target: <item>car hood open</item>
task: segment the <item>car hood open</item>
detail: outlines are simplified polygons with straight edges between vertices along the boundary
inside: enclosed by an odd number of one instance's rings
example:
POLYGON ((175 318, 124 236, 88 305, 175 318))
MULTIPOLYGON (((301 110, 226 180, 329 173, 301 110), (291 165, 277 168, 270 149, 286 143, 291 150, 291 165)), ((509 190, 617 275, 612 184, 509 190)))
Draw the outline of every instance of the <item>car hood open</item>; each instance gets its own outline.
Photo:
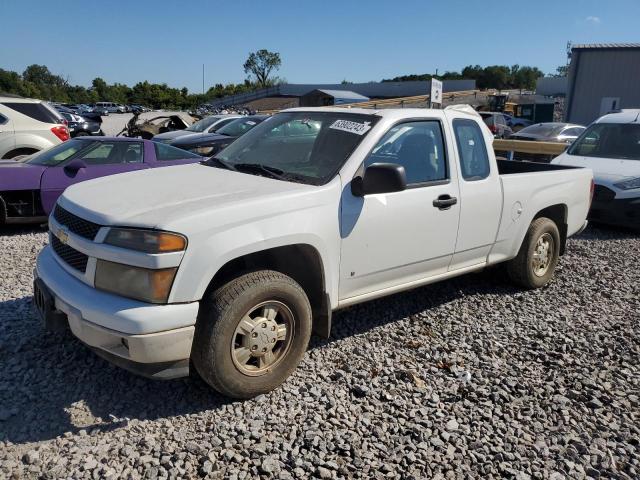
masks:
POLYGON ((40 181, 42 174, 47 167, 11 160, 0 160, 0 191, 34 190, 40 188, 40 181))

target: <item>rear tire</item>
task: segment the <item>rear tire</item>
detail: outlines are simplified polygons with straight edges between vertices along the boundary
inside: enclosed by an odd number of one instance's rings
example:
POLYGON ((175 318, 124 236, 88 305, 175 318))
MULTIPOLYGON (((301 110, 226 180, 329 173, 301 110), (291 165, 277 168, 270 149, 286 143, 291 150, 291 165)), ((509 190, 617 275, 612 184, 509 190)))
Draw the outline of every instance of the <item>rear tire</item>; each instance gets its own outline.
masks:
POLYGON ((560 235, 557 225, 547 217, 541 217, 534 220, 529 227, 517 256, 507 263, 507 273, 513 282, 527 289, 533 289, 543 287, 551 280, 559 259, 560 243, 560 235))
POLYGON ((303 289, 290 277, 276 271, 262 270, 245 274, 229 282, 215 291, 208 293, 201 303, 197 321, 192 354, 193 364, 203 380, 219 392, 230 397, 244 399, 268 392, 280 385, 293 372, 305 353, 311 333, 312 315, 310 303, 303 289))

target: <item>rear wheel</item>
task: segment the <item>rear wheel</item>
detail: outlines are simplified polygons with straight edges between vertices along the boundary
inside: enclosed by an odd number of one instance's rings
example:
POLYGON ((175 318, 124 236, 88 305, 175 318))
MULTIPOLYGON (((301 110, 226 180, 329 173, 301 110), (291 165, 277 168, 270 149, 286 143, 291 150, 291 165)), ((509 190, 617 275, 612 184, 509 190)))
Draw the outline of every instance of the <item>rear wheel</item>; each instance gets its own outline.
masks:
POLYGON ((507 271, 512 281, 526 288, 532 289, 544 286, 551 280, 559 259, 560 243, 560 236, 557 224, 548 218, 542 217, 534 220, 530 226, 517 256, 507 264, 507 271))
POLYGON ((306 351, 311 332, 312 315, 309 301, 303 289, 290 277, 275 271, 264 270, 249 273, 236 278, 203 299, 197 321, 192 356, 194 366, 204 381, 223 394, 236 398, 248 398, 271 391, 282 383, 294 370, 306 351))

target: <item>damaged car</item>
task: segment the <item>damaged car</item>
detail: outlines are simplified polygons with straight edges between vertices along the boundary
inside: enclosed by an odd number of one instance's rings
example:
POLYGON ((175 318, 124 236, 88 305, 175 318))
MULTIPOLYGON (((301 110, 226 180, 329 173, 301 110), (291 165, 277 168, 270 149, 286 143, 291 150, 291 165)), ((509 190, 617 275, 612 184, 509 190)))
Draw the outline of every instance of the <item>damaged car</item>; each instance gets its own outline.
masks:
POLYGON ((146 140, 151 140, 155 135, 176 130, 186 130, 190 125, 183 118, 178 115, 163 115, 147 119, 139 119, 140 111, 137 111, 127 123, 125 127, 116 136, 122 136, 132 138, 142 138, 146 140))

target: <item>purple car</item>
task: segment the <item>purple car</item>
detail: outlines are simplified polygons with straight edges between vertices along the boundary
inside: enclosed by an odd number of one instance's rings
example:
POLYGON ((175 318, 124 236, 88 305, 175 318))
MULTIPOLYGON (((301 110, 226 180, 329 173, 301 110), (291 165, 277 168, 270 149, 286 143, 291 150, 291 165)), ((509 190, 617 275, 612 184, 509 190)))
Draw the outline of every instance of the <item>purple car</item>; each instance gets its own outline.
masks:
POLYGON ((47 150, 36 153, 21 161, 7 160, 0 161, 0 225, 7 223, 20 223, 43 222, 52 210, 58 198, 68 186, 87 180, 115 174, 138 170, 200 162, 203 157, 168 145, 135 138, 78 137, 47 150))

